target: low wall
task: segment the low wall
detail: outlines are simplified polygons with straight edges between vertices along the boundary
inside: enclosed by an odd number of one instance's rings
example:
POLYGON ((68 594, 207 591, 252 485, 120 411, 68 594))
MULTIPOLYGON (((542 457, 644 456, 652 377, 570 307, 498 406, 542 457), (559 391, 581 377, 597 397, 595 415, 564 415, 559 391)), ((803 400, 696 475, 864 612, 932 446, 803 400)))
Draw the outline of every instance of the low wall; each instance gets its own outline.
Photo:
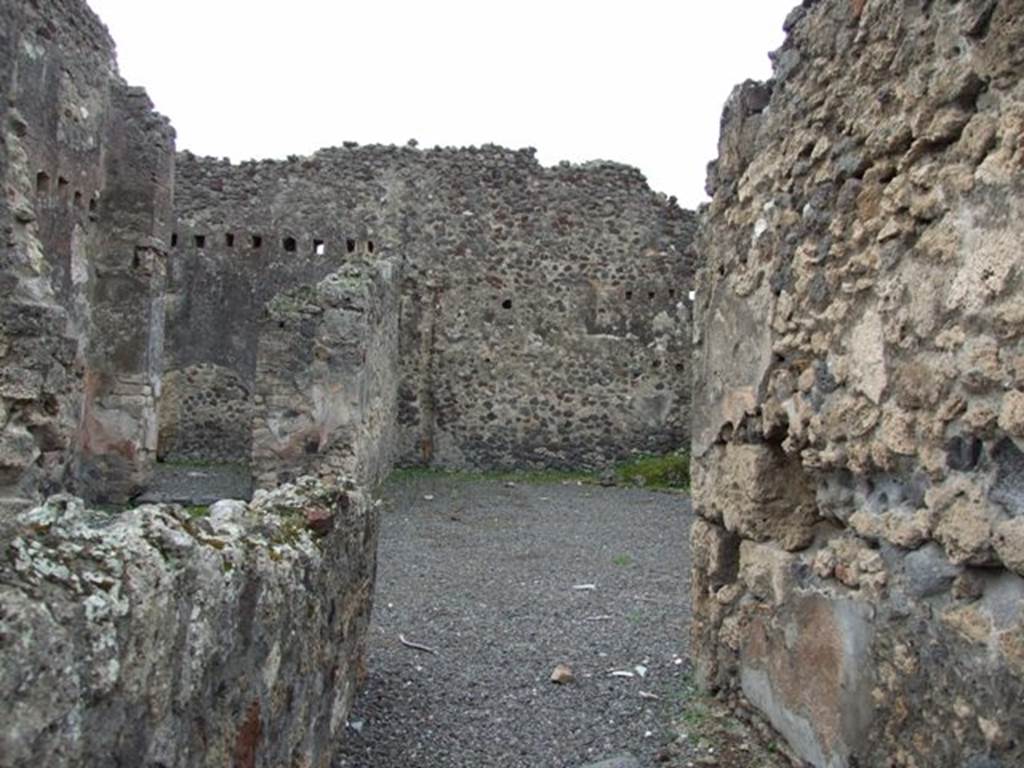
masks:
POLYGON ((375 572, 377 516, 370 499, 349 485, 340 490, 307 478, 270 492, 258 491, 252 503, 222 500, 200 515, 170 506, 147 506, 117 514, 86 509, 78 499, 60 495, 9 522, 0 538, 0 555, 8 563, 0 583, 0 766, 166 765, 252 768, 294 765, 326 767, 342 734, 361 666, 375 572))
POLYGON ((1024 258, 1024 4, 1016 0, 936 4, 881 0, 804 2, 788 19, 789 40, 775 56, 775 80, 741 85, 726 104, 719 159, 708 177, 714 197, 704 217, 697 296, 693 441, 695 509, 701 519, 693 526, 694 644, 705 684, 760 708, 804 760, 817 767, 871 766, 1004 768, 1024 764, 1024 397, 1024 258))

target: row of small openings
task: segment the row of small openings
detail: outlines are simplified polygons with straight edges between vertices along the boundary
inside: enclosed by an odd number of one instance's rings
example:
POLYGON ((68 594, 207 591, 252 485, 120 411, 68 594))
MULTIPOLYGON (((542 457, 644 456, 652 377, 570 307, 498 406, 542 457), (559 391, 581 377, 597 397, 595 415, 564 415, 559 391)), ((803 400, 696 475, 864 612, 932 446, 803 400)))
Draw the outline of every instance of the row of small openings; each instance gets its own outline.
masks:
MULTIPOLYGON (((40 171, 36 177, 36 193, 38 197, 49 196, 51 189, 51 178, 46 172, 40 171)), ((57 185, 57 192, 62 197, 67 195, 70 187, 69 181, 64 176, 58 176, 57 185)), ((83 205, 84 198, 83 193, 79 190, 75 190, 73 197, 73 203, 75 207, 81 209, 83 205)), ((95 213, 97 209, 98 199, 98 195, 94 194, 89 201, 88 208, 91 213, 95 213)))
MULTIPOLYGON (((626 300, 631 300, 634 296, 634 290, 626 290, 624 295, 626 300)), ((646 297, 650 300, 654 300, 657 296, 657 292, 653 290, 649 290, 646 297)), ((676 289, 668 289, 668 298, 675 298, 676 294, 676 289)))
MULTIPOLYGON (((287 236, 282 239, 282 247, 285 252, 293 253, 298 250, 298 242, 295 237, 287 236)), ((325 240, 313 238, 313 255, 322 256, 326 254, 327 245, 325 240)), ((261 249, 263 245, 263 236, 254 234, 250 236, 249 247, 254 250, 261 249)), ((204 249, 207 245, 207 235, 193 235, 193 246, 198 249, 204 249)), ((234 248, 236 244, 236 235, 230 232, 225 234, 224 243, 225 248, 234 248)), ((351 238, 346 240, 346 253, 355 253, 357 241, 351 238)), ((171 240, 171 247, 178 247, 179 237, 177 233, 172 233, 171 240)), ((367 242, 367 250, 372 254, 376 248, 372 240, 367 242)))

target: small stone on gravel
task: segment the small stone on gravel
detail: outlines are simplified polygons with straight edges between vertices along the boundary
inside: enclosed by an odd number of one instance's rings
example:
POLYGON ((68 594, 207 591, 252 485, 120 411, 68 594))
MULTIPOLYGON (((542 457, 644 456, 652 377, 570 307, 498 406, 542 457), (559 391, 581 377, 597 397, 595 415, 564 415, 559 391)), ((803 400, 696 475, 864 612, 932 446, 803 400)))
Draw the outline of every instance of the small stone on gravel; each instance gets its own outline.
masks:
POLYGON ((567 684, 574 681, 574 675, 570 667, 564 664, 559 664, 554 669, 550 678, 551 682, 558 684, 567 684))

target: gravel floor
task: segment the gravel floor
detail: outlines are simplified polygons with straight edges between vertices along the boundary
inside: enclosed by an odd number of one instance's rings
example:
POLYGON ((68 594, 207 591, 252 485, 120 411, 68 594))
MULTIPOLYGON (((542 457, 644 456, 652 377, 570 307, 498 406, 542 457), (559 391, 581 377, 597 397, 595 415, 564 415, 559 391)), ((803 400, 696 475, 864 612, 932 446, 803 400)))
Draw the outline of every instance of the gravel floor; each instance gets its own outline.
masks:
POLYGON ((629 752, 644 766, 667 761, 666 746, 677 739, 680 697, 692 680, 686 659, 689 501, 681 495, 570 484, 529 485, 416 475, 386 485, 367 683, 355 706, 337 768, 431 768, 451 766, 574 767, 629 752), (576 682, 557 686, 548 679, 558 663, 570 665, 576 682), (403 648, 398 636, 436 648, 436 655, 403 648), (612 677, 611 671, 632 671, 635 677, 612 677))

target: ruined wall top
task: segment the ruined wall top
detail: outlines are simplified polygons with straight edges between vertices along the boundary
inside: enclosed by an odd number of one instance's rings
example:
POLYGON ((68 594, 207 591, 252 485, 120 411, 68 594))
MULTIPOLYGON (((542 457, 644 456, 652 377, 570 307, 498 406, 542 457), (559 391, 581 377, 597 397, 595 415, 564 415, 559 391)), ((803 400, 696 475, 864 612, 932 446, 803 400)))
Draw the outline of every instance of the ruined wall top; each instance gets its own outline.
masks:
MULTIPOLYGON (((196 225, 244 222, 255 217, 267 223, 267 215, 309 225, 327 217, 322 207, 328 201, 333 221, 340 215, 360 238, 374 232, 392 246, 421 234, 417 227, 430 225, 435 217, 452 215, 450 225, 465 230, 470 221, 458 222, 457 216, 472 217, 477 206, 503 206, 518 214, 541 213, 552 202, 582 201, 581 213, 588 216, 613 214, 628 220, 642 219, 658 208, 665 224, 676 221, 676 237, 688 243, 696 224, 693 214, 678 207, 674 199, 650 190, 642 173, 633 167, 606 161, 543 167, 537 160, 533 148, 514 150, 492 145, 478 147, 421 149, 411 144, 404 146, 347 144, 320 150, 310 156, 240 162, 180 153, 177 164, 177 221, 196 225)), ((433 251, 439 246, 428 240, 417 244, 433 251)))
POLYGON ((264 159, 233 162, 229 159, 199 156, 185 150, 179 155, 180 183, 184 185, 182 216, 197 208, 202 189, 190 185, 219 179, 225 183, 259 177, 265 180, 295 177, 310 179, 320 172, 327 174, 331 184, 341 185, 358 179, 339 178, 331 174, 338 169, 390 170, 409 166, 418 171, 438 166, 452 172, 461 168, 476 176, 482 167, 497 172, 525 172, 535 175, 543 174, 585 186, 590 179, 602 186, 647 187, 646 179, 638 168, 612 161, 597 160, 580 163, 565 162, 549 167, 540 165, 534 148, 511 149, 491 144, 466 147, 419 147, 414 140, 403 146, 347 142, 340 146, 323 148, 308 156, 290 156, 286 159, 264 159))
POLYGON ((31 3, 10 3, 9 13, 25 14, 25 18, 34 17, 36 24, 35 33, 45 40, 54 44, 63 51, 78 56, 91 58, 104 67, 103 76, 117 76, 116 45, 105 24, 83 0, 39 0, 31 3))

